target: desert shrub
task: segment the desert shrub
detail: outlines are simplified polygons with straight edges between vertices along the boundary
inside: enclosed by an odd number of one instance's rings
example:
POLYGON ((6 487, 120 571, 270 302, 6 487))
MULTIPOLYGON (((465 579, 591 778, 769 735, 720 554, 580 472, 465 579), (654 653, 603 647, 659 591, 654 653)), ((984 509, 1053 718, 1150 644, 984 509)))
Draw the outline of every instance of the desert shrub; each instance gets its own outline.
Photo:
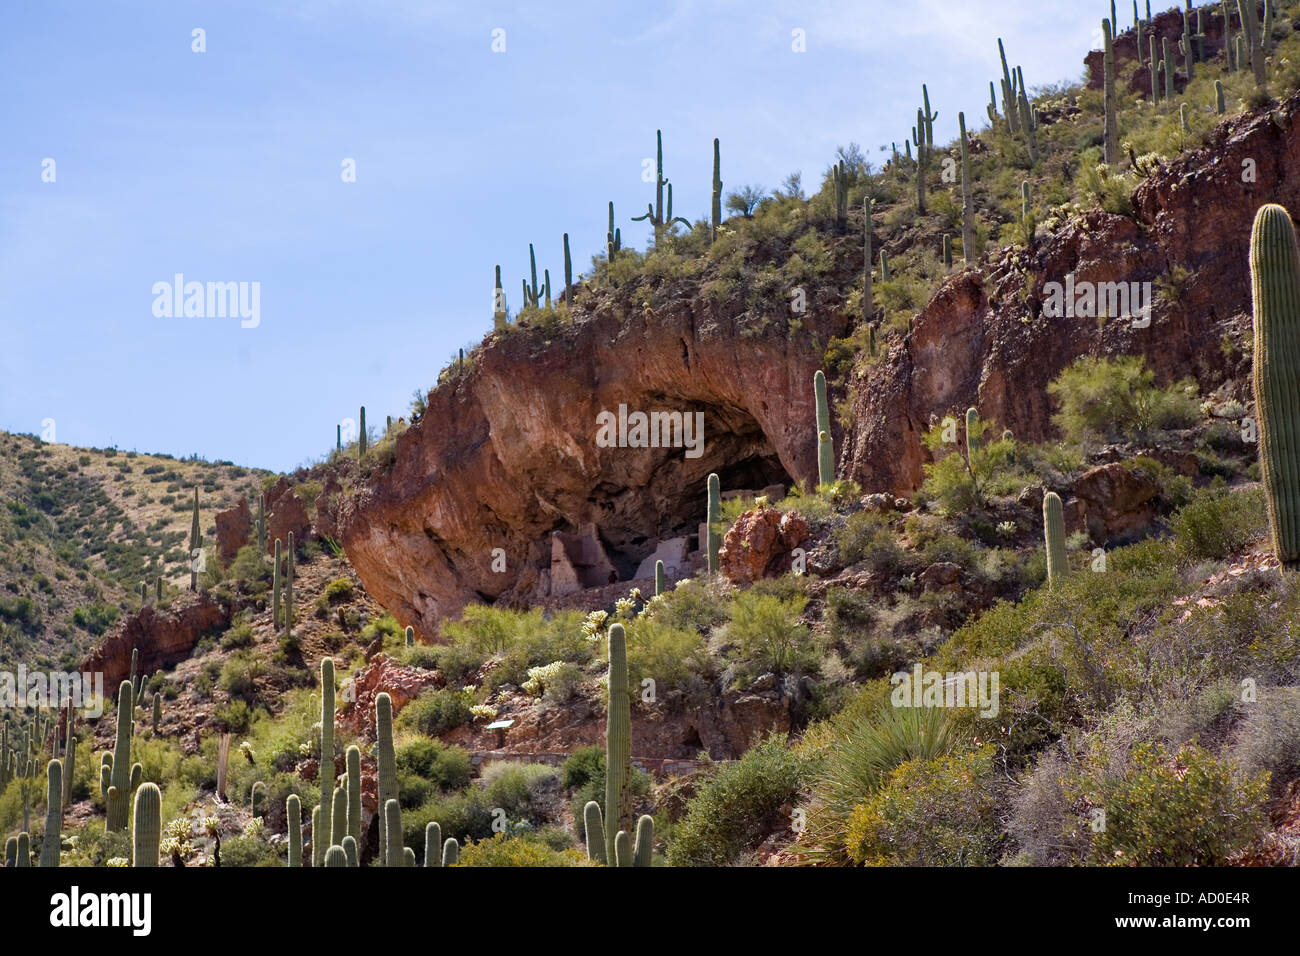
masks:
POLYGON ((244 650, 233 654, 221 668, 219 686, 233 698, 237 698, 251 704, 255 702, 257 694, 256 681, 262 675, 264 667, 263 661, 251 651, 244 650))
POLYGON ((471 770, 468 752, 457 746, 445 744, 438 740, 427 738, 415 738, 402 742, 396 749, 396 764, 398 770, 410 773, 435 784, 444 790, 460 789, 469 782, 471 770))
POLYGON ((544 822, 549 811, 555 807, 560 788, 561 773, 557 768, 542 764, 525 764, 503 761, 487 765, 479 781, 489 805, 504 810, 510 820, 527 820, 535 825, 544 822))
POLYGON ((116 621, 120 614, 120 610, 116 606, 102 603, 93 603, 76 608, 73 614, 73 622, 79 627, 96 636, 102 635, 116 621))
POLYGON ((448 687, 434 689, 427 688, 414 700, 408 703, 398 716, 397 727, 403 730, 412 730, 429 737, 435 737, 461 726, 472 719, 470 708, 474 701, 473 695, 448 687))
POLYGON ((349 578, 337 578, 328 583, 323 594, 327 602, 331 604, 345 603, 352 600, 354 593, 354 584, 349 578))
POLYGON ((801 595, 785 598, 752 590, 741 593, 727 608, 728 620, 725 630, 725 640, 736 645, 736 654, 743 669, 754 674, 770 671, 780 676, 789 673, 807 671, 816 665, 816 658, 812 633, 800 620, 808 599, 801 595))
POLYGON ((1101 864, 1127 866, 1220 866, 1259 833, 1263 825, 1262 806, 1268 787, 1268 772, 1241 778, 1232 766, 1196 744, 1188 744, 1171 756, 1160 743, 1138 743, 1122 773, 1107 772, 1103 767, 1094 767, 1076 780, 1077 791, 1091 806, 1103 809, 1105 826, 1093 834, 1093 858, 1101 864))
POLYGON ((557 661, 547 665, 529 668, 526 679, 521 686, 522 691, 533 696, 540 696, 552 702, 562 703, 573 697, 577 692, 583 676, 578 666, 570 662, 557 661))
POLYGON ((654 619, 672 628, 691 630, 704 634, 726 621, 725 600, 713 582, 696 578, 681 580, 657 601, 652 612, 654 619))
POLYGON ((221 647, 225 650, 236 650, 251 647, 255 640, 251 624, 245 622, 237 625, 228 630, 221 640, 221 647))
POLYGON ((566 789, 580 788, 594 780, 599 780, 603 786, 605 771, 605 756, 603 747, 595 744, 574 750, 566 760, 562 768, 562 786, 566 789))
POLYGON ((1058 410, 1053 421, 1069 441, 1079 443, 1098 440, 1146 442, 1169 430, 1189 427, 1199 419, 1199 403, 1194 383, 1184 380, 1164 389, 1156 385, 1154 373, 1147 369, 1142 358, 1131 356, 1109 359, 1085 356, 1061 372, 1048 387, 1049 394, 1057 402, 1058 410))
POLYGON ((589 864, 584 854, 576 849, 554 849, 532 835, 514 836, 499 832, 488 839, 470 843, 461 850, 458 865, 472 867, 532 867, 585 866, 589 864))
POLYGON ((1214 490, 1206 490, 1198 493, 1173 517, 1171 522, 1180 552, 1190 559, 1225 559, 1266 533, 1268 529, 1265 501, 1262 490, 1257 488, 1236 493, 1214 490))
POLYGON ((418 859, 422 859, 426 825, 430 822, 436 822, 440 825, 443 838, 455 838, 463 845, 470 840, 485 839, 492 836, 493 808, 482 788, 472 786, 463 790, 446 794, 434 794, 419 808, 402 812, 403 836, 404 844, 416 851, 418 859))
POLYGON ((775 828, 787 822, 781 814, 781 807, 794 802, 808 777, 810 761, 789 750, 781 736, 772 735, 752 748, 738 761, 720 766, 709 780, 701 785, 695 797, 690 801, 686 815, 674 828, 667 852, 669 866, 722 866, 735 863, 744 853, 751 851, 775 828))
POLYGON ((222 840, 221 849, 223 867, 274 867, 283 865, 283 860, 277 849, 277 845, 269 842, 262 836, 253 835, 247 836, 242 835, 222 840))
POLYGON ((629 682, 635 693, 640 694, 642 680, 648 678, 655 680, 656 695, 672 690, 688 691, 700 687, 700 675, 707 673, 708 665, 705 640, 702 635, 693 629, 677 627, 662 619, 657 611, 652 615, 641 615, 625 624, 627 646, 629 682))
POLYGON ((853 862, 869 865, 957 866, 983 866, 995 861, 1000 834, 994 799, 993 747, 987 745, 975 751, 947 755, 930 760, 914 759, 903 763, 890 774, 884 785, 867 801, 853 809, 847 822, 846 849, 853 862))
MULTIPOLYGON (((256 547, 250 544, 239 549, 228 570, 228 574, 233 580, 247 584, 269 584, 272 576, 272 565, 256 547)), ((257 588, 249 588, 251 592, 257 588)))
POLYGON ((942 757, 958 746, 959 739, 949 713, 941 708, 911 708, 876 704, 857 714, 847 713, 825 748, 825 760, 815 777, 809 817, 810 833, 817 844, 836 858, 842 855, 846 837, 847 819, 854 808, 870 800, 896 768, 911 759, 930 760, 942 757))
POLYGON ((858 511, 848 516, 843 527, 836 530, 834 537, 837 559, 847 565, 864 563, 872 570, 889 574, 904 562, 905 554, 899 545, 889 517, 868 511, 858 511))
POLYGON ((1235 731, 1231 752, 1242 773, 1251 776, 1266 771, 1270 772, 1270 796, 1275 799, 1284 793, 1288 784, 1300 776, 1300 688, 1294 687, 1264 688, 1255 703, 1245 708, 1245 716, 1235 731))

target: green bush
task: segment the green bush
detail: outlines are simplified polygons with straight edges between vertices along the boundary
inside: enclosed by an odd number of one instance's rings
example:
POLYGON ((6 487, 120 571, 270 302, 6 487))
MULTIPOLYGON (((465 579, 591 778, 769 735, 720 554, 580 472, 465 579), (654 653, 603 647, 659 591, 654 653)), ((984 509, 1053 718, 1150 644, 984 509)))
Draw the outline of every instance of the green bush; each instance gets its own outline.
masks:
POLYGON ((810 762, 791 751, 779 735, 772 735, 748 751, 740 760, 719 766, 713 776, 701 785, 696 796, 689 803, 685 817, 674 827, 667 851, 668 864, 674 866, 724 866, 740 862, 743 855, 754 850, 770 832, 789 823, 781 814, 781 807, 794 803, 808 778, 810 762))
POLYGON ((408 772, 436 785, 444 791, 458 789, 465 786, 469 782, 471 770, 469 753, 462 748, 429 738, 417 738, 401 742, 396 749, 396 764, 399 772, 408 772))
POLYGON ((354 594, 354 584, 349 578, 337 578, 328 583, 323 594, 327 602, 332 605, 352 601, 354 594))
POLYGON ((727 609, 728 621, 725 631, 725 640, 736 645, 736 656, 744 669, 753 676, 768 671, 780 675, 804 672, 814 668, 817 662, 812 633, 800 620, 808 599, 802 595, 786 598, 751 590, 740 593, 727 609))
POLYGON ((524 820, 534 824, 545 822, 548 812, 553 809, 560 790, 561 773, 557 768, 542 764, 525 764, 506 761, 501 761, 489 765, 484 769, 479 782, 490 805, 504 810, 509 821, 524 820))
POLYGON ((530 834, 525 836, 514 836, 498 832, 489 839, 472 842, 461 849, 458 865, 473 867, 528 867, 585 866, 590 865, 583 852, 573 849, 556 850, 530 834))
POLYGON ((1154 376, 1140 357, 1128 356, 1112 359, 1085 356, 1061 372, 1048 387, 1049 394, 1057 403, 1058 411, 1053 420, 1068 441, 1079 443, 1090 441, 1120 441, 1147 442, 1170 430, 1190 427, 1199 419, 1199 402, 1195 385, 1189 380, 1176 383, 1167 388, 1156 386, 1154 376))
POLYGON ((1196 493, 1190 502, 1173 516, 1171 523, 1180 552, 1191 559, 1226 559, 1268 532, 1266 503, 1261 489, 1256 488, 1241 492, 1233 493, 1218 490, 1207 490, 1196 493))
POLYGON ((473 718, 470 709, 474 702, 473 695, 450 688, 426 688, 416 699, 408 703, 398 716, 397 725, 399 729, 412 730, 429 737, 435 737, 468 723, 473 718))
POLYGON ((1160 744, 1143 743, 1135 747, 1124 774, 1115 776, 1099 768, 1079 780, 1079 791, 1091 806, 1105 810, 1104 827, 1093 833, 1093 859, 1102 864, 1125 866, 1221 866, 1260 833, 1265 821, 1263 810, 1270 775, 1266 770, 1253 777, 1239 778, 1232 764, 1221 760, 1196 744, 1188 744, 1171 756, 1160 744))
POLYGON ((850 858, 856 863, 868 865, 949 866, 984 866, 995 862, 1000 833, 994 798, 993 746, 985 746, 975 751, 929 759, 912 759, 898 766, 873 796, 850 812, 845 843, 850 858))

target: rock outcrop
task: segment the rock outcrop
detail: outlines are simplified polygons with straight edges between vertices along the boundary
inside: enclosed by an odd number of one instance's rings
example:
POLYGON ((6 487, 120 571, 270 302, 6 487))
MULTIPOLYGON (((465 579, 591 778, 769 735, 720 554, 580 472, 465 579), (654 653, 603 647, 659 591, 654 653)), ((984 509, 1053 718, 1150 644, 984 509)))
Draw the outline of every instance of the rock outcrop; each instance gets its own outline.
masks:
POLYGON ((919 485, 928 455, 921 438, 932 423, 975 405, 983 418, 1011 430, 1022 440, 1040 442, 1053 436, 1047 384, 1078 357, 1088 354, 1140 354, 1162 384, 1192 376, 1207 393, 1226 382, 1249 383, 1249 362, 1240 348, 1225 356, 1224 341, 1241 343, 1249 332, 1250 292, 1247 252, 1255 209, 1269 201, 1300 210, 1300 137, 1294 124, 1300 101, 1296 95, 1271 113, 1249 113, 1220 127, 1212 143, 1154 171, 1133 193, 1134 217, 1093 210, 1039 240, 1035 251, 1003 250, 980 271, 967 270, 951 277, 914 321, 912 334, 866 373, 853 398, 853 422, 842 468, 866 490, 908 494, 919 485), (1071 274, 1077 283, 1149 283, 1154 305, 1148 326, 1139 318, 1047 318, 1043 311, 1047 282, 1065 283, 1071 274))
POLYGON ((230 623, 230 610, 205 592, 180 594, 168 607, 147 606, 122 621, 91 653, 80 669, 84 673, 104 673, 105 695, 115 695, 118 683, 129 677, 132 649, 139 649, 139 672, 148 673, 171 666, 188 658, 200 637, 225 629, 230 623))
MULTIPOLYGON (((456 614, 467 601, 501 598, 538 603, 550 594, 554 533, 596 535, 617 581, 632 580, 641 562, 666 541, 695 534, 705 509, 707 474, 717 471, 725 488, 754 488, 812 478, 816 467, 812 378, 823 357, 810 343, 844 333, 845 318, 812 302, 797 335, 784 328, 760 335, 751 317, 722 314, 710 299, 671 302, 658 311, 624 309, 601 299, 593 315, 551 330, 515 328, 496 336, 476 354, 474 363, 429 394, 427 412, 397 439, 392 467, 378 467, 340 502, 335 520, 349 557, 370 594, 427 640, 437 639, 439 618, 456 614), (607 447, 598 440, 598 413, 621 411, 639 411, 704 416, 700 447, 607 447)), ((574 574, 584 586, 600 560, 574 574)))
POLYGON ((757 508, 741 514, 728 530, 719 552, 719 568, 723 575, 735 584, 748 584, 765 577, 782 575, 792 570, 792 553, 794 549, 808 542, 810 531, 807 521, 796 513, 784 513, 772 508, 757 508))
POLYGON ((236 555, 239 549, 248 543, 252 525, 252 518, 247 500, 241 498, 236 506, 216 513, 215 520, 218 553, 222 564, 229 564, 236 555))

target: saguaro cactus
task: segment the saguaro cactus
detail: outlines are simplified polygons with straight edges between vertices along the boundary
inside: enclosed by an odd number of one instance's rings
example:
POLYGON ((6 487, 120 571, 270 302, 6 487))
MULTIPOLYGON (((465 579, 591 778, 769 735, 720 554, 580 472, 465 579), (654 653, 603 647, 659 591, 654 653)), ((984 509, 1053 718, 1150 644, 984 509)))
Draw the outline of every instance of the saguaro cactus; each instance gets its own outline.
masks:
POLYGON ((335 690, 335 671, 333 658, 324 657, 320 665, 321 695, 321 721, 320 742, 321 752, 318 782, 321 796, 323 833, 331 834, 331 842, 340 842, 332 838, 336 828, 333 818, 333 805, 331 801, 335 785, 334 740, 335 690))
POLYGON ((278 630, 280 619, 281 573, 282 556, 281 541, 278 537, 274 543, 272 602, 272 624, 273 630, 278 630))
POLYGON ((501 280, 501 268, 499 264, 494 266, 493 318, 494 330, 501 330, 505 328, 507 323, 507 313, 505 296, 501 280))
POLYGON ((295 547, 294 535, 292 531, 287 533, 286 566, 284 608, 285 636, 289 638, 292 634, 294 611, 294 599, 295 547))
POLYGON ((393 797, 384 802, 385 867, 401 867, 405 865, 403 849, 401 817, 399 801, 393 797))
MULTIPOLYGON (((72 792, 75 769, 75 756, 77 739, 71 727, 71 722, 69 719, 68 737, 61 769, 63 778, 62 808, 66 809, 71 803, 72 792)), ((3 750, 0 750, 0 761, 4 761, 3 750)))
POLYGON ((1054 492, 1047 492, 1043 500, 1044 531, 1047 560, 1047 569, 1049 585, 1056 586, 1068 573, 1068 562, 1065 547, 1065 531, 1061 498, 1054 492))
POLYGON ((962 230, 963 258, 966 263, 973 262, 975 255, 975 227, 971 172, 967 131, 963 112, 958 112, 959 126, 962 185, 962 230))
POLYGON ((441 828, 437 822, 430 822, 426 825, 425 836, 424 867, 441 867, 442 863, 441 856, 442 847, 441 828))
POLYGON ((300 798, 295 794, 290 794, 286 799, 287 841, 288 859, 287 866, 294 868, 300 868, 302 864, 302 849, 301 804, 300 798))
POLYGON ((348 798, 346 773, 334 790, 331 807, 331 843, 341 846, 344 837, 348 836, 347 829, 347 808, 348 798))
POLYGON ((568 233, 563 233, 564 282, 563 299, 566 306, 571 306, 571 289, 573 282, 569 237, 568 233))
POLYGON ((355 745, 350 745, 345 753, 346 768, 347 794, 346 830, 359 844, 361 836, 361 793, 362 781, 360 748, 355 745))
POLYGON ((40 867, 57 867, 59 863, 61 841, 63 780, 62 768, 59 760, 51 760, 47 766, 47 816, 40 860, 40 867))
POLYGON ((814 374, 814 382, 818 452, 818 483, 822 486, 833 484, 835 480, 835 468, 826 379, 823 371, 819 370, 814 374))
POLYGON ((874 318, 873 259, 872 245, 873 209, 873 201, 869 196, 863 199, 864 222, 863 227, 863 246, 864 252, 863 281, 864 287, 862 300, 863 310, 863 321, 868 323, 874 318))
POLYGON ((976 408, 970 406, 965 415, 966 432, 967 462, 971 462, 973 454, 980 449, 980 419, 976 408))
POLYGON ((152 783, 147 783, 142 785, 136 793, 133 828, 133 867, 155 868, 159 867, 159 854, 161 834, 161 795, 158 786, 152 783))
POLYGON ((603 864, 607 864, 606 840, 600 804, 593 800, 587 802, 584 807, 584 830, 588 859, 603 864))
POLYGON ((1222 81, 1215 79, 1216 113, 1219 115, 1224 115, 1226 111, 1225 93, 1222 81))
POLYGON ((360 864, 359 857, 359 850, 358 841, 350 834, 343 839, 342 848, 346 855, 347 861, 347 865, 352 868, 358 868, 360 864))
POLYGON ((619 867, 631 867, 634 863, 630 839, 626 831, 621 830, 615 835, 614 850, 615 865, 619 867))
POLYGON ((655 595, 660 596, 666 592, 666 584, 665 567, 662 560, 657 560, 655 566, 655 595))
MULTIPOLYGON (((395 756, 393 740, 393 721, 391 697, 388 693, 382 692, 376 696, 375 704, 377 737, 376 744, 377 768, 378 772, 377 793, 379 806, 386 808, 388 802, 397 798, 397 786, 395 756)), ((390 858, 389 838, 386 809, 380 819, 380 858, 387 862, 390 858)), ((401 834, 399 829, 395 842, 400 848, 401 834)))
POLYGON ((710 242, 716 241, 718 229, 721 223, 722 201, 722 181, 720 177, 720 141, 716 137, 713 142, 713 164, 710 225, 710 242))
POLYGON ((625 633, 623 625, 616 623, 608 628, 608 696, 606 746, 606 778, 605 807, 606 859, 615 859, 614 838, 623 814, 625 790, 630 772, 630 699, 628 681, 625 633))
POLYGON ((442 867, 449 867, 457 864, 459 859, 459 842, 454 838, 449 838, 444 842, 443 850, 442 867))
POLYGON ((328 836, 321 828, 321 807, 318 805, 312 809, 311 822, 311 830, 312 868, 322 867, 324 854, 328 842, 328 836))
POLYGON ((31 868, 30 835, 25 831, 19 833, 16 844, 15 867, 20 868, 31 868))
POLYGON ((635 845, 633 851, 633 867, 651 867, 654 836, 654 819, 648 815, 643 815, 637 820, 635 845))
POLYGON ((1241 21, 1245 48, 1257 86, 1263 86, 1267 81, 1265 55, 1262 39, 1262 31, 1258 18, 1258 10, 1256 0, 1238 0, 1239 17, 1241 21))
POLYGON ((201 552, 201 536, 198 495, 198 488, 196 485, 194 489, 193 508, 190 541, 190 567, 191 571, 190 586, 191 591, 197 591, 197 570, 198 562, 201 552))
POLYGON ((1111 20, 1102 20, 1104 51, 1103 59, 1104 89, 1104 163, 1114 167, 1119 161, 1118 121, 1117 116, 1117 94, 1116 73, 1111 20))
POLYGON ((707 480, 706 543, 707 567, 710 574, 716 573, 719 569, 720 532, 718 526, 721 521, 720 480, 716 473, 711 473, 707 480))
POLYGON ((1003 74, 1002 86, 1003 100, 1003 111, 1007 118, 1008 130, 1013 135, 1018 134, 1020 126, 1018 112, 1018 98, 1015 83, 1009 68, 1002 39, 998 38, 998 44, 1003 74))
POLYGON ((160 731, 161 711, 161 692, 155 691, 152 698, 151 730, 154 736, 158 735, 160 731))
POLYGON ((1295 230, 1289 212, 1282 206, 1267 203, 1258 210, 1253 227, 1250 251, 1254 317, 1253 383, 1259 427, 1259 455, 1274 550, 1279 561, 1287 570, 1300 570, 1300 397, 1297 393, 1297 375, 1300 370, 1300 261, 1295 230))
POLYGON ((653 207, 647 204, 647 212, 644 216, 633 217, 632 221, 649 221, 653 227, 656 249, 659 246, 664 230, 672 226, 673 222, 680 222, 689 229, 691 224, 688 220, 672 216, 671 186, 663 175, 662 130, 656 130, 656 201, 653 207), (664 189, 668 187, 668 201, 666 210, 664 204, 664 189))
POLYGON ((349 865, 346 852, 341 845, 332 845, 326 851, 323 862, 323 866, 327 868, 347 868, 349 865))
POLYGON ((112 756, 106 761, 110 773, 106 807, 107 815, 106 828, 107 832, 120 832, 126 830, 132 769, 130 760, 132 736, 134 699, 131 682, 125 679, 119 686, 116 741, 112 756))

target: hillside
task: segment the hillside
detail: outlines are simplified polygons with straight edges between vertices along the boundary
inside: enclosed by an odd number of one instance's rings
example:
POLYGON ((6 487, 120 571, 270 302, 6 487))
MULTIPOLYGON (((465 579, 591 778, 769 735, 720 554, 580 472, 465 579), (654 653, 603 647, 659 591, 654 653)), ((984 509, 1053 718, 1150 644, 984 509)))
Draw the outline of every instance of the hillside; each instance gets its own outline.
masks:
POLYGON ((131 854, 125 804, 99 780, 98 754, 115 750, 162 790, 153 816, 163 865, 474 865, 582 865, 1193 866, 1296 865, 1300 860, 1300 644, 1293 633, 1300 594, 1277 520, 1278 473, 1261 466, 1261 422, 1289 422, 1276 399, 1256 404, 1251 238, 1261 206, 1300 208, 1300 3, 1265 9, 1268 62, 1232 64, 1220 5, 1143 23, 1143 38, 1192 40, 1156 103, 1136 31, 1122 32, 1082 84, 998 99, 962 143, 929 144, 921 114, 910 145, 876 169, 857 146, 844 146, 810 196, 794 183, 721 221, 663 226, 647 253, 611 244, 571 286, 529 296, 366 447, 353 443, 292 474, 48 445, 26 436, 0 436, 3 645, 19 659, 101 672, 131 710, 73 723, 75 767, 59 838, 24 820, 45 792, 40 770, 69 732, 52 714, 15 716, 9 745, 27 768, 0 788, 0 828, 72 865, 107 865, 131 854), (702 443, 601 440, 601 415, 662 411, 702 423, 702 443), (1053 315, 1052 288, 1135 287, 1132 310, 1101 303, 1053 315), (197 485, 208 569, 190 594, 185 549, 197 485), (161 577, 164 599, 141 608, 137 583, 161 577), (260 544, 247 507, 264 494, 268 531, 260 544))
POLYGON ((194 488, 200 491, 202 533, 208 543, 215 537, 213 511, 231 506, 238 497, 256 498, 266 474, 237 466, 106 449, 84 449, 44 442, 34 436, 0 433, 0 495, 6 504, 0 520, 0 668, 12 669, 20 659, 30 668, 74 668, 89 649, 121 616, 140 609, 140 582, 146 582, 151 603, 161 577, 164 599, 189 586, 189 539, 194 488))

